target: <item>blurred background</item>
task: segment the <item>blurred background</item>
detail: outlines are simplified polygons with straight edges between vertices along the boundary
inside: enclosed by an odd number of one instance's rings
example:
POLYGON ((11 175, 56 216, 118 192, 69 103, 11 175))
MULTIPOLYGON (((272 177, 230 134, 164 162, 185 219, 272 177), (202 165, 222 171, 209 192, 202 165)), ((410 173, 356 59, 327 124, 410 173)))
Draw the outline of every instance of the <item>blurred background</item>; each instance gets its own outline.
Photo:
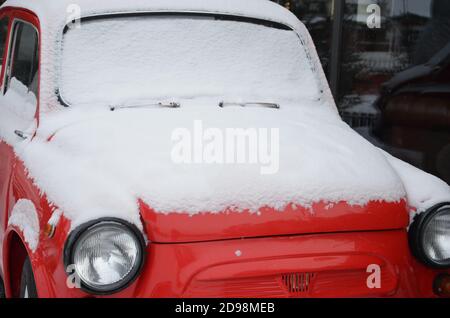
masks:
POLYGON ((308 28, 315 43, 342 117, 348 124, 373 143, 400 158, 450 183, 450 0, 273 0, 292 11, 308 28), (369 28, 367 21, 372 12, 367 10, 370 4, 376 4, 380 7, 381 28, 369 28))

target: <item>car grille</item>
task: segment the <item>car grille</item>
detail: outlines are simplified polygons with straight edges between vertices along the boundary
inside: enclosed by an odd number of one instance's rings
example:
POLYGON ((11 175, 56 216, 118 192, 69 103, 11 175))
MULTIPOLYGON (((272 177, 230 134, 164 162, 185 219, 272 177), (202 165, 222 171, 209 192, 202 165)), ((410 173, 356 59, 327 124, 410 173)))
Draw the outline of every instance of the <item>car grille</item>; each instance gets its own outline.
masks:
POLYGON ((288 298, 338 297, 383 297, 391 295, 395 293, 398 283, 397 275, 383 267, 381 277, 381 288, 377 289, 370 289, 367 285, 367 277, 370 275, 363 270, 354 270, 336 271, 313 273, 294 273, 282 274, 274 276, 245 278, 209 281, 193 280, 189 287, 184 294, 185 297, 201 297, 212 298, 217 297, 242 298, 269 298, 273 297, 288 298))

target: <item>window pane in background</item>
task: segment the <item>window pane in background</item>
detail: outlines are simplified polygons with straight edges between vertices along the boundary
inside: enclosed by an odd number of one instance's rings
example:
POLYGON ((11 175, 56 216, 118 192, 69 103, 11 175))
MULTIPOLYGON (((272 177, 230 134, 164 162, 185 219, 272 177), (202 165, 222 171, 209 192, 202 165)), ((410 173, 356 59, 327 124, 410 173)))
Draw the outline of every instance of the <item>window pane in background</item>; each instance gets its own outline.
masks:
POLYGON ((341 74, 338 99, 341 109, 364 112, 375 112, 372 106, 379 92, 380 85, 387 81, 396 74, 414 64, 417 40, 424 29, 431 16, 431 0, 346 0, 343 33, 341 74), (370 3, 377 3, 381 9, 381 29, 370 29, 367 25, 368 14, 367 9, 370 3))
POLYGON ((449 67, 450 55, 450 0, 347 0, 344 19, 341 70, 339 84, 338 104, 344 119, 369 140, 400 158, 416 166, 440 177, 450 184, 450 71, 449 67), (371 29, 367 27, 367 7, 368 3, 377 3, 381 8, 381 29, 371 29))

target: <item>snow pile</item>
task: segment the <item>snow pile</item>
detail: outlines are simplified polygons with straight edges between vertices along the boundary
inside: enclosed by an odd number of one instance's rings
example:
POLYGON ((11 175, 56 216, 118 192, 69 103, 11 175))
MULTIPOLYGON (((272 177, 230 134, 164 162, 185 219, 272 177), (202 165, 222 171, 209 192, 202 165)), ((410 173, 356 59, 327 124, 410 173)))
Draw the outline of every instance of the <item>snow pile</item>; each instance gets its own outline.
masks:
POLYGON ((38 246, 39 242, 39 237, 40 229, 39 220, 36 209, 34 205, 30 200, 24 199, 19 199, 16 203, 11 213, 8 223, 10 225, 15 226, 20 229, 23 234, 25 242, 27 243, 31 251, 35 252, 38 246))
POLYGON ((299 22, 295 15, 283 7, 269 0, 213 0, 135 0, 126 2, 122 0, 57 0, 59 1, 49 0, 32 1, 24 0, 7 0, 2 7, 22 7, 30 10, 34 12, 43 20, 43 24, 48 25, 50 21, 58 20, 71 21, 64 19, 74 12, 75 6, 80 7, 82 16, 88 16, 105 13, 144 12, 154 12, 158 11, 165 12, 205 12, 220 13, 241 16, 258 18, 271 21, 286 23, 292 26, 296 26, 299 22))
POLYGON ((385 151, 381 150, 388 160, 389 162, 395 169, 404 184, 407 194, 408 204, 414 209, 411 214, 411 221, 416 214, 423 212, 439 203, 450 202, 450 188, 444 181, 413 166, 403 161, 392 156, 385 151))
POLYGON ((320 97, 316 76, 312 71, 305 49, 295 31, 278 29, 244 22, 215 20, 211 18, 197 17, 173 17, 169 18, 165 17, 126 18, 85 22, 80 29, 69 30, 64 36, 63 47, 61 86, 60 90, 63 98, 70 104, 103 103, 107 105, 133 104, 136 100, 154 100, 172 98, 192 98, 204 96, 212 96, 227 100, 266 101, 272 102, 281 99, 297 100, 301 98, 316 99, 320 97))
POLYGON ((25 132, 32 131, 35 126, 34 118, 36 110, 37 100, 34 93, 28 91, 27 87, 15 78, 12 78, 8 90, 5 95, 0 98, 0 107, 1 111, 0 116, 0 139, 5 140, 8 144, 13 144, 21 139, 13 133, 16 130, 20 130, 25 132))

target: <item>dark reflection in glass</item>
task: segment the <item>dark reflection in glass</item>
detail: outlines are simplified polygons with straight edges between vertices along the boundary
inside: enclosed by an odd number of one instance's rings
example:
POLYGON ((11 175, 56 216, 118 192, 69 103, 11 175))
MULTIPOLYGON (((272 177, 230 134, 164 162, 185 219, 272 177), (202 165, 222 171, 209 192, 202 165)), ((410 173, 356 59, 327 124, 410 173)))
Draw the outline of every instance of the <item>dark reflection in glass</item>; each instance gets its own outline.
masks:
POLYGON ((393 78, 383 84, 381 95, 377 102, 380 113, 379 117, 369 137, 376 138, 374 142, 380 142, 383 147, 395 155, 441 178, 450 184, 450 0, 434 0, 429 3, 431 16, 426 23, 420 30, 416 41, 410 52, 411 56, 410 66, 405 70, 396 74, 393 78))
POLYGON ((305 24, 310 31, 315 42, 326 73, 333 67, 340 69, 335 84, 338 88, 335 97, 343 119, 357 131, 373 143, 400 158, 445 180, 450 184, 450 0, 344 0, 344 15, 335 17, 335 8, 339 5, 338 0, 309 0, 300 1, 278 0, 276 1, 294 12, 305 24), (370 13, 367 8, 371 4, 378 4, 381 10, 381 28, 369 28, 367 24, 370 13), (331 47, 333 32, 338 33, 333 24, 334 18, 342 28, 342 35, 338 47, 331 47), (330 59, 332 51, 341 53, 339 59, 330 59))
POLYGON ((430 18, 430 0, 347 0, 343 25, 343 34, 341 72, 338 100, 340 108, 346 111, 376 115, 377 111, 374 107, 374 103, 378 96, 380 86, 398 73, 407 68, 412 64, 414 48, 420 33, 430 18), (381 28, 370 29, 367 25, 367 20, 369 15, 367 11, 368 5, 373 3, 379 4, 381 11, 381 28))

